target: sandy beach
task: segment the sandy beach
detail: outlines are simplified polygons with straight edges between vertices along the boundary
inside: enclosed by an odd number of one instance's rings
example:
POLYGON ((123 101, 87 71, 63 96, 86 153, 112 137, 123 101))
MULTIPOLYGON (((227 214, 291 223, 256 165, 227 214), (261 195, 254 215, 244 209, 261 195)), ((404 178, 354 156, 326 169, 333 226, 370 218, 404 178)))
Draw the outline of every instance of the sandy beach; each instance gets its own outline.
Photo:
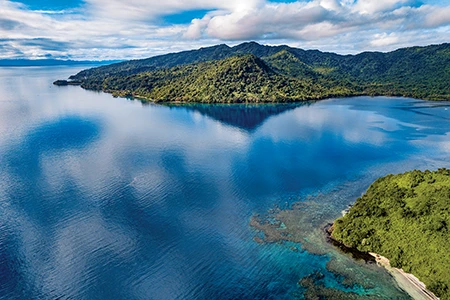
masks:
POLYGON ((413 299, 420 300, 438 300, 439 298, 426 288, 425 284, 413 275, 405 272, 401 269, 391 267, 389 260, 385 257, 382 256, 375 253, 368 253, 375 258, 378 265, 382 266, 388 270, 390 274, 392 274, 399 286, 410 295, 413 299))

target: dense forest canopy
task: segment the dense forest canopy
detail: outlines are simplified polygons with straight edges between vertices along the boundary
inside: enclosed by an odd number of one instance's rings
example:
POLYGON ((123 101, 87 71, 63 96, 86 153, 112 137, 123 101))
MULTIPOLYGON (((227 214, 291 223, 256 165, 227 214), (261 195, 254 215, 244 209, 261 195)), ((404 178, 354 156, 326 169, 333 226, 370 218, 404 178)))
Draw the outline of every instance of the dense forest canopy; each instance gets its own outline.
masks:
POLYGON ((386 257, 390 260, 391 265, 415 275, 426 284, 427 288, 443 299, 450 299, 450 198, 450 169, 440 169, 434 172, 417 170, 398 175, 389 175, 374 182, 363 196, 358 199, 347 215, 335 221, 332 237, 348 246, 364 252, 374 252, 386 257))
POLYGON ((79 82, 83 88, 111 92, 118 96, 132 96, 154 101, 217 102, 277 102, 319 99, 336 96, 371 95, 404 96, 432 100, 450 100, 450 44, 446 44, 406 48, 387 53, 375 52, 366 52, 356 55, 342 55, 321 52, 317 50, 304 50, 287 46, 265 46, 251 42, 232 47, 221 45, 159 56, 146 59, 128 61, 86 70, 70 77, 74 82, 79 82))

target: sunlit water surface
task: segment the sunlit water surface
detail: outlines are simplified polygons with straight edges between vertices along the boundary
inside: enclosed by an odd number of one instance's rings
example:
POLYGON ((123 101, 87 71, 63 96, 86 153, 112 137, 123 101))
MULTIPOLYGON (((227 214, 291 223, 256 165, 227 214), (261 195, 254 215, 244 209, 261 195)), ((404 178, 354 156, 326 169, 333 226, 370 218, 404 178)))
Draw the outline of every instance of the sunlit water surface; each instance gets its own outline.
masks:
MULTIPOLYGON (((293 203, 320 194, 322 206, 312 213, 320 226, 334 218, 379 176, 415 169, 448 167, 450 155, 450 111, 448 102, 427 102, 411 99, 358 97, 292 105, 197 105, 173 106, 147 105, 73 87, 55 87, 51 81, 76 73, 80 69, 63 67, 40 68, 0 68, 0 294, 1 298, 78 299, 264 299, 302 298, 304 288, 298 284, 299 279, 317 271, 325 274, 325 286, 362 293, 372 292, 357 286, 342 286, 340 277, 325 269, 331 255, 317 255, 304 251, 292 251, 293 246, 286 244, 258 244, 253 239, 258 233, 248 225, 252 215, 265 212, 274 207, 288 207, 293 203)), ((386 299, 393 292, 407 297, 380 268, 380 283, 387 282, 375 292, 386 299)))

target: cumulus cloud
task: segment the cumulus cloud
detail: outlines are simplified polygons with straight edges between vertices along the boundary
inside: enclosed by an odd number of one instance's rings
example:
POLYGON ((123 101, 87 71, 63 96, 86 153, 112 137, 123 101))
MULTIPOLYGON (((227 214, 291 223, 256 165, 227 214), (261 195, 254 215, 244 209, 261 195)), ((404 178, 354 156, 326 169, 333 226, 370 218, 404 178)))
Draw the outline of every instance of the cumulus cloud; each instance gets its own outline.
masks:
POLYGON ((450 4, 419 3, 415 0, 314 0, 284 3, 277 3, 264 0, 226 0, 167 0, 163 1, 131 0, 126 2, 119 0, 85 0, 81 6, 65 10, 33 10, 22 4, 5 0, 0 0, 0 58, 21 57, 39 58, 50 55, 75 59, 120 59, 137 58, 221 43, 235 44, 247 39, 270 44, 288 44, 293 46, 345 53, 351 53, 369 50, 392 50, 399 47, 447 42, 450 31, 450 4), (188 24, 167 24, 161 20, 168 15, 182 14, 194 10, 208 11, 203 17, 195 18, 188 24))
POLYGON ((425 24, 429 27, 436 27, 444 25, 449 25, 450 23, 450 6, 446 7, 437 7, 427 6, 426 9, 428 12, 425 17, 425 24))
POLYGON ((355 32, 355 37, 364 32, 373 30, 397 32, 404 31, 407 26, 412 24, 411 29, 419 30, 426 27, 436 27, 449 24, 450 17, 450 6, 444 8, 440 7, 426 6, 417 8, 409 6, 399 7, 393 10, 387 10, 408 1, 404 0, 365 1, 361 0, 354 3, 344 2, 338 2, 334 0, 318 0, 306 2, 267 4, 257 9, 242 11, 233 11, 227 14, 212 17, 206 16, 201 20, 194 20, 191 25, 198 33, 203 25, 203 30, 208 36, 226 40, 232 39, 234 40, 270 38, 287 38, 313 40, 349 32, 355 32), (426 18, 426 22, 419 24, 414 20, 426 18))
POLYGON ((247 39, 276 38, 287 36, 291 36, 293 32, 300 31, 306 26, 323 22, 325 20, 331 20, 338 21, 340 17, 334 12, 325 8, 321 4, 297 2, 288 4, 267 4, 260 8, 251 8, 244 10, 233 11, 227 14, 215 16, 211 18, 207 15, 204 19, 209 21, 204 23, 206 32, 208 36, 226 40, 243 40, 247 39))
POLYGON ((354 6, 353 5, 354 10, 364 14, 371 14, 379 12, 381 12, 393 9, 395 6, 407 3, 409 1, 407 0, 375 0, 377 1, 371 0, 358 0, 354 6))
POLYGON ((396 44, 399 40, 398 36, 394 33, 388 34, 384 33, 382 34, 376 34, 375 33, 374 38, 370 43, 375 46, 388 46, 394 44, 396 44))
POLYGON ((126 3, 121 0, 86 0, 88 10, 92 16, 97 17, 111 18, 123 20, 151 20, 161 15, 179 13, 177 12, 199 9, 213 9, 236 10, 240 10, 252 7, 257 7, 263 4, 263 0, 248 0, 244 1, 240 0, 230 0, 226 1, 216 0, 192 0, 188 1, 178 0, 153 1, 143 0, 128 0, 126 3))
MULTIPOLYGON (((384 46, 406 46, 421 42, 414 38, 408 43, 399 43, 398 35, 412 32, 421 33, 430 28, 440 28, 440 31, 449 32, 448 28, 441 28, 450 24, 450 6, 441 7, 428 5, 417 6, 415 2, 408 0, 382 0, 378 1, 368 0, 349 1, 323 0, 315 0, 307 2, 283 3, 267 3, 261 7, 245 10, 235 10, 224 14, 213 16, 206 15, 202 20, 195 19, 186 32, 191 33, 195 30, 195 35, 188 34, 184 36, 197 38, 205 36, 212 37, 223 40, 245 40, 249 39, 270 40, 287 40, 291 42, 302 41, 306 44, 310 41, 318 42, 320 45, 325 38, 331 44, 341 43, 346 40, 345 35, 351 35, 354 43, 367 46, 358 50, 370 50, 384 46)), ((435 43, 448 41, 443 35, 437 34, 434 32, 427 32, 430 36, 435 34, 435 43)), ((351 45, 342 45, 341 52, 352 49, 351 45)), ((393 50, 389 47, 385 50, 393 50)))

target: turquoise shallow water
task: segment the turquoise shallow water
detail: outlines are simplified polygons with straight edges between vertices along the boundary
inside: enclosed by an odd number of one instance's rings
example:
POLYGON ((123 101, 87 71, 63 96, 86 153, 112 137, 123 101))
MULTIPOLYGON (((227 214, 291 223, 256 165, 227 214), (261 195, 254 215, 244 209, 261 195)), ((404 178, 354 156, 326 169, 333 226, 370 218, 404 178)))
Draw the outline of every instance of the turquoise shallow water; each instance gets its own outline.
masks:
MULTIPOLYGON (((335 253, 316 255, 303 250, 296 252, 287 244, 258 244, 253 239, 257 233, 249 225, 251 216, 278 206, 285 207, 310 195, 320 195, 321 207, 310 213, 318 226, 335 217, 379 176, 414 169, 449 167, 450 155, 450 114, 448 102, 426 102, 412 99, 363 97, 284 105, 194 105, 174 106, 148 105, 74 87, 54 87, 50 82, 77 72, 76 68, 51 67, 47 68, 0 68, 0 298, 191 299, 279 299, 302 298, 304 290, 298 284, 299 279, 317 271, 325 275, 323 281, 326 286, 361 293, 371 293, 369 288, 343 286, 341 278, 325 268, 331 257, 346 258, 335 253)), ((392 292, 404 296, 384 272, 359 264, 351 267, 380 277, 380 287, 376 292, 387 299, 392 292)))

